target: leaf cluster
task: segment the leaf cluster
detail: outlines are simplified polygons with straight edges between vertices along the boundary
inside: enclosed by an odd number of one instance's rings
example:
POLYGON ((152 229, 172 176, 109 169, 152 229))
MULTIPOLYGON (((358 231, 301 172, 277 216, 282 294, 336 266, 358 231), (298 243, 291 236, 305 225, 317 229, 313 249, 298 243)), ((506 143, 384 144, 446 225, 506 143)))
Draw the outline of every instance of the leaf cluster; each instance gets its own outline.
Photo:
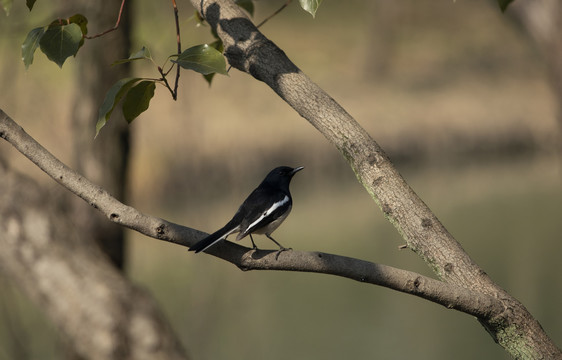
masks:
POLYGON ((79 49, 84 43, 84 37, 87 33, 87 18, 80 14, 76 14, 66 19, 56 19, 46 26, 38 27, 30 31, 27 36, 22 45, 22 59, 26 68, 33 63, 34 54, 38 47, 49 59, 57 64, 61 68, 68 57, 76 55, 79 49))
MULTIPOLYGON (((148 60, 156 67, 160 77, 154 78, 129 77, 119 80, 109 89, 99 109, 98 119, 96 125, 96 137, 109 120, 116 106, 121 103, 124 117, 129 124, 142 113, 147 110, 155 92, 156 84, 161 84, 171 92, 173 98, 177 98, 177 83, 179 76, 179 68, 195 71, 202 74, 210 85, 215 74, 227 75, 226 62, 222 54, 223 50, 223 45, 216 33, 211 32, 215 40, 211 43, 192 46, 181 52, 178 27, 178 53, 170 55, 161 67, 156 64, 148 48, 143 46, 140 50, 132 54, 128 58, 115 61, 113 65, 124 64, 139 60, 148 60), (166 77, 174 68, 178 66, 175 87, 171 87, 166 77)), ((69 57, 76 55, 87 39, 102 36, 108 32, 117 29, 119 22, 112 29, 88 38, 88 20, 83 14, 76 14, 68 18, 60 18, 53 20, 50 24, 32 29, 27 35, 22 45, 22 60, 27 70, 33 62, 35 53, 38 48, 52 61, 61 68, 69 57)), ((322 0, 299 0, 300 6, 314 17, 322 0)), ((236 4, 252 16, 255 8, 253 0, 235 0, 236 4)), ((2 6, 9 15, 13 0, 0 0, 2 6)), ((29 10, 33 9, 36 0, 26 0, 26 4, 29 10)), ((196 12, 196 19, 203 24, 203 20, 196 12)), ((288 0, 285 6, 292 1, 288 0)))
MULTIPOLYGON (((99 111, 98 120, 96 124, 96 137, 109 119, 116 106, 123 100, 122 109, 125 119, 130 123, 142 113, 148 109, 150 101, 154 95, 156 84, 161 84, 169 89, 175 98, 175 95, 166 78, 167 74, 176 66, 201 73, 210 84, 215 73, 227 75, 226 62, 222 54, 222 44, 219 40, 212 43, 193 46, 180 53, 170 55, 163 66, 156 65, 148 48, 144 47, 127 58, 115 61, 112 65, 123 64, 138 60, 148 60, 155 66, 160 74, 160 78, 127 78, 119 80, 108 91, 99 111), (169 70, 164 71, 163 69, 170 60, 169 70)), ((75 56, 88 38, 87 18, 81 14, 77 14, 65 19, 61 18, 53 20, 50 24, 35 28, 28 33, 22 45, 22 59, 27 70, 33 62, 35 53, 38 48, 52 61, 62 68, 67 58, 75 56)), ((244 3, 246 9, 254 11, 248 4, 244 3)), ((28 8, 32 9, 34 3, 28 2, 28 8)), ((107 31, 95 37, 108 33, 107 31)), ((5 2, 10 0, 0 0, 5 2)))
MULTIPOLYGON (((171 69, 166 72, 163 71, 161 67, 157 67, 162 75, 161 79, 150 79, 134 77, 122 79, 115 83, 109 90, 99 110, 98 120, 96 126, 96 137, 105 125, 117 105, 123 97, 122 111, 125 118, 129 124, 142 113, 148 109, 150 101, 154 95, 156 84, 164 82, 165 76, 171 69)), ((185 69, 192 70, 207 76, 217 73, 227 75, 226 64, 223 54, 210 45, 203 44, 188 48, 180 54, 171 56, 177 58, 171 62, 185 69)), ((142 49, 132 54, 129 58, 116 61, 113 65, 122 64, 138 60, 148 60, 154 62, 148 49, 144 46, 142 49)), ((168 86, 166 82, 163 86, 168 86)))
MULTIPOLYGON (((115 61, 113 65, 123 64, 139 60, 147 60, 153 63, 161 77, 151 79, 134 77, 122 79, 115 83, 108 91, 102 105, 100 106, 98 120, 96 124, 96 137, 109 119, 116 107, 123 98, 122 109, 125 119, 130 123, 142 113, 148 109, 150 101, 154 95, 156 84, 160 84, 167 88, 175 100, 177 96, 177 84, 180 72, 178 68, 174 88, 170 87, 167 76, 174 67, 179 67, 201 73, 210 85, 215 74, 227 74, 226 63, 222 54, 223 50, 223 45, 217 34, 210 30, 215 40, 211 43, 192 46, 182 52, 179 40, 179 26, 178 28, 178 52, 167 57, 164 66, 158 66, 153 59, 148 48, 144 47, 127 58, 115 61), (164 70, 167 63, 169 68, 164 70)), ((87 39, 102 36, 111 31, 117 29, 119 22, 111 29, 88 38, 87 18, 81 14, 76 14, 68 18, 60 18, 53 20, 50 24, 32 29, 27 35, 22 45, 22 60, 27 70, 33 62, 35 53, 38 48, 52 61, 62 68, 67 58, 76 55, 87 39)), ((314 17, 323 0, 299 0, 299 5, 314 17)), ((254 11, 254 0, 235 0, 236 4, 253 17, 254 11)), ((8 16, 13 4, 13 0, 0 0, 0 4, 8 16)), ((503 12, 513 0, 497 0, 499 6, 503 12)), ((262 24, 285 8, 293 0, 288 1, 276 12, 261 23, 262 24)), ((36 0, 26 0, 26 5, 31 12, 35 4, 36 0)), ((200 25, 204 21, 197 12, 195 17, 200 25)))

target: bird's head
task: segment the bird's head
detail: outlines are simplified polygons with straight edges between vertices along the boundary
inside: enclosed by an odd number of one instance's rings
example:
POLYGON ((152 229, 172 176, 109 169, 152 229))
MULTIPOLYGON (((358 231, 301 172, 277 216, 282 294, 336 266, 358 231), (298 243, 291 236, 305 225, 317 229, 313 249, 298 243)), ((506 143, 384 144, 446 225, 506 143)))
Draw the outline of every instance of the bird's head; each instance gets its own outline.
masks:
POLYGON ((289 184, 294 174, 303 169, 305 167, 298 167, 294 168, 286 166, 280 166, 270 171, 264 180, 264 183, 279 184, 289 184))

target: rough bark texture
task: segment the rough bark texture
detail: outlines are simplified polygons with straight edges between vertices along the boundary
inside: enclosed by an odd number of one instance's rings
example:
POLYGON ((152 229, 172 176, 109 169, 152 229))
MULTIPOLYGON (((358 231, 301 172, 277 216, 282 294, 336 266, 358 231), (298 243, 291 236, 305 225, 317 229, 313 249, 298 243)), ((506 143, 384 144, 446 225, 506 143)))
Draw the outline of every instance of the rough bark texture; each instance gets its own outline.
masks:
POLYGON ((398 230, 410 248, 422 257, 443 281, 496 297, 504 303, 507 312, 501 318, 481 321, 495 340, 516 358, 562 358, 562 353, 544 332, 540 325, 517 300, 513 298, 493 282, 482 269, 477 266, 431 211, 406 183, 381 148, 359 124, 342 107, 298 69, 279 48, 258 31, 242 10, 229 0, 192 0, 192 4, 209 23, 223 41, 225 55, 232 66, 264 82, 337 147, 352 167, 357 177, 390 221, 398 230))
POLYGON ((57 201, 32 181, 0 166, 0 270, 25 291, 63 333, 65 340, 77 355, 86 359, 187 359, 185 352, 153 300, 145 291, 134 286, 115 269, 97 246, 78 241, 74 227, 55 205, 57 201))

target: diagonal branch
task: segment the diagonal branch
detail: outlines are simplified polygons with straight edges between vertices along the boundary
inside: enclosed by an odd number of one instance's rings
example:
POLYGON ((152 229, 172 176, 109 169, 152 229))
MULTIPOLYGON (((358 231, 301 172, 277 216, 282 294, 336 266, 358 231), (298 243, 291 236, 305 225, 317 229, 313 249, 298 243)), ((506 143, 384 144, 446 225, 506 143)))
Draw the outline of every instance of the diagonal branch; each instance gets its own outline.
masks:
POLYGON ((81 198, 104 215, 111 221, 139 232, 145 235, 162 240, 187 246, 207 234, 200 231, 178 225, 158 218, 145 215, 136 209, 120 202, 113 197, 104 189, 94 184, 64 164, 37 142, 6 114, 0 108, 0 137, 6 140, 42 170, 64 187, 81 198))
MULTIPOLYGON (((322 273, 334 275, 381 286, 420 297, 452 309, 458 310, 485 320, 503 317, 504 306, 498 299, 469 289, 430 278, 417 273, 357 259, 318 252, 291 251, 282 253, 277 257, 277 251, 261 250, 256 251, 225 241, 209 249, 208 253, 230 262, 243 270, 277 270, 322 273)), ((0 137, 7 141, 61 185, 84 200, 104 214, 109 220, 151 237, 189 247, 208 234, 203 232, 172 223, 143 213, 118 201, 106 191, 83 177, 65 165, 38 143, 6 114, 0 109, 0 137)))
POLYGON ((426 205, 409 186, 393 165, 384 151, 345 109, 302 72, 286 55, 283 51, 261 33, 241 10, 230 0, 191 0, 192 4, 220 37, 224 45, 224 54, 231 66, 249 74, 266 84, 313 126, 342 153, 362 184, 388 219, 401 234, 409 248, 421 256, 440 278, 446 282, 494 296, 503 300, 512 312, 506 321, 486 321, 482 322, 494 339, 516 358, 562 358, 562 352, 552 341, 524 306, 498 286, 470 257, 426 205))

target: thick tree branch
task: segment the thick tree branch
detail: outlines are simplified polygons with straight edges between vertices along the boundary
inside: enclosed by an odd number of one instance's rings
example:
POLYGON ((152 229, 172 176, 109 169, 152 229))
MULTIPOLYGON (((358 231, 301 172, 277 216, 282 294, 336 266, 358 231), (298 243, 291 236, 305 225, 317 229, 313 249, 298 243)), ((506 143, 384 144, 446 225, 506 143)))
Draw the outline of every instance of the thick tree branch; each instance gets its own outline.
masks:
MULTIPOLYGON (((339 276, 363 282, 382 286, 426 299, 452 309, 458 310, 485 320, 498 319, 503 316, 505 308, 501 301, 488 295, 430 278, 413 272, 342 256, 316 252, 287 251, 277 257, 277 251, 260 250, 254 251, 230 242, 223 242, 209 249, 208 253, 230 262, 243 270, 279 270, 321 273, 339 276)), ((185 246, 190 246, 208 234, 141 213, 137 210, 118 201, 105 191, 66 166, 38 143, 7 115, 0 109, 0 137, 11 143, 14 147, 65 188, 77 195, 104 214, 109 220, 137 231, 151 237, 185 246)))
POLYGON ((291 62, 284 52, 262 34, 232 0, 191 0, 193 5, 216 32, 224 44, 224 54, 232 66, 265 83, 340 150, 349 163, 359 180, 389 220, 401 234, 408 246, 425 260, 440 278, 449 283, 474 290, 502 299, 511 311, 511 315, 504 321, 482 321, 494 339, 516 358, 562 358, 562 352, 545 333, 540 325, 528 312, 524 306, 493 282, 485 272, 474 262, 426 205, 409 186, 395 168, 383 150, 357 122, 333 99, 291 62))

